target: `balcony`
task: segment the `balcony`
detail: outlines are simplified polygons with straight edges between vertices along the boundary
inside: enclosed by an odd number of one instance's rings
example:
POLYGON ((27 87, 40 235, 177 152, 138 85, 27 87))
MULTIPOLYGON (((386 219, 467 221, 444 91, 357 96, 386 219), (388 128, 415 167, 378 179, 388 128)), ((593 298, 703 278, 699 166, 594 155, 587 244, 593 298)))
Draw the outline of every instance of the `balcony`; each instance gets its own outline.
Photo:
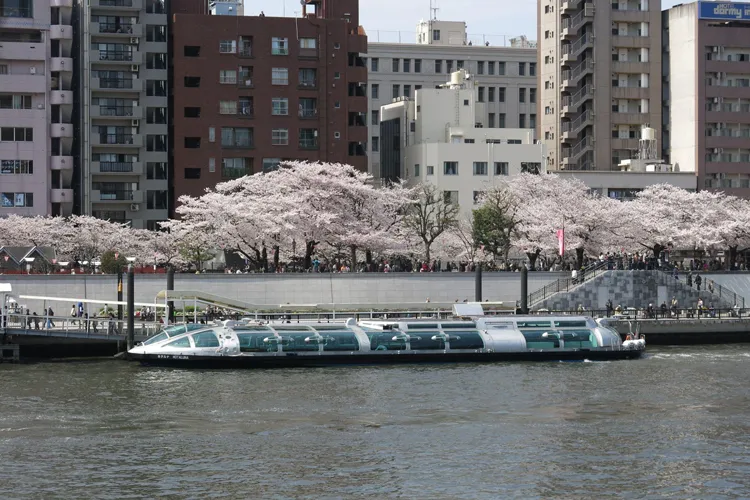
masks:
POLYGON ((243 58, 252 58, 253 56, 253 52, 252 45, 248 44, 240 44, 239 48, 238 49, 238 57, 243 58))
POLYGON ((652 46, 651 37, 645 36, 627 36, 613 35, 611 45, 612 47, 621 48, 646 48, 652 46))
POLYGON ((584 128, 589 125, 593 124, 594 114, 590 109, 582 112, 583 113, 570 122, 563 123, 561 127, 563 140, 568 141, 573 138, 584 128))
POLYGON ((237 78, 237 86, 240 88, 252 88, 254 87, 252 74, 246 74, 240 73, 237 78))
POLYGON ((645 62, 635 61, 612 61, 612 72, 617 73, 625 73, 632 74, 637 73, 646 74, 650 73, 649 63, 645 62))
POLYGON ((119 148, 128 148, 135 147, 139 148, 143 146, 143 139, 141 134, 136 135, 123 133, 113 134, 100 134, 94 133, 91 137, 91 142, 92 146, 119 148))
POLYGON ((612 112, 611 117, 611 124, 623 124, 638 125, 647 122, 649 117, 648 113, 629 112, 612 112))
POLYGON ((26 74, 0 75, 0 91, 6 93, 45 93, 48 88, 45 75, 38 73, 34 75, 26 74))
POLYGON ((91 8, 96 8, 110 10, 141 10, 143 6, 143 0, 91 0, 90 4, 91 8))
POLYGON ((594 67, 593 59, 586 59, 572 69, 562 71, 562 88, 571 87, 576 87, 581 78, 593 71, 594 67))
POLYGON ((50 7, 65 8, 72 8, 73 6, 73 0, 50 0, 50 7))
POLYGON ((581 0, 560 0, 560 13, 564 13, 572 11, 576 9, 580 1, 581 0))
POLYGON ((352 30, 348 36, 347 34, 347 51, 355 53, 367 53, 368 49, 367 44, 368 40, 365 34, 364 36, 364 31, 360 35, 358 30, 352 30))
POLYGON ((21 60, 26 61, 35 60, 42 61, 46 60, 46 50, 44 42, 36 42, 32 43, 26 42, 10 42, 4 41, 1 42, 2 48, 0 51, 0 56, 4 60, 21 60))
POLYGON ((93 91, 121 92, 140 93, 143 89, 143 81, 137 78, 109 79, 91 78, 91 87, 93 91))
POLYGON ((298 115, 300 119, 304 119, 313 120, 318 118, 318 112, 317 108, 303 108, 298 110, 298 115))
POLYGON ((50 25, 50 38, 53 40, 72 40, 73 34, 73 30, 72 26, 68 25, 50 25))
POLYGON ((51 170, 72 170, 74 166, 74 160, 73 156, 51 156, 51 170))
POLYGON ((94 63, 121 64, 135 64, 133 65, 141 64, 142 60, 142 54, 136 50, 112 50, 110 51, 104 50, 98 51, 91 51, 91 62, 94 63))
POLYGON ((649 89, 640 87, 611 87, 612 94, 612 98, 617 99, 644 99, 649 98, 649 89))
POLYGON ((50 104, 55 105, 73 105, 73 92, 64 90, 54 90, 50 92, 50 104))
POLYGON ((305 59, 316 59, 319 57, 319 53, 317 48, 300 48, 299 51, 299 57, 305 59))
POLYGON ((74 128, 71 123, 52 123, 50 129, 50 133, 51 137, 56 138, 73 138, 74 128))
MULTIPOLYGON (((6 6, 2 5, 4 6, 0 6, 0 17, 11 18, 18 18, 33 19, 33 9, 29 6, 6 6)), ((29 5, 31 4, 29 1, 29 5)))
POLYGON ((134 24, 123 22, 121 23, 91 23, 91 34, 94 35, 118 38, 141 37, 143 32, 142 24, 134 24))
POLYGON ((136 191, 125 189, 108 189, 106 190, 92 190, 91 193, 92 193, 91 197, 94 203, 100 202, 105 203, 143 203, 143 191, 136 191))
POLYGON ((311 139, 300 139, 299 144, 299 149, 306 150, 315 150, 319 149, 319 144, 317 138, 313 138, 311 139))
POLYGON ((367 82, 368 75, 366 67, 356 66, 351 66, 347 68, 347 77, 348 81, 353 82, 367 82))
POLYGON ((50 70, 53 72, 72 72, 74 67, 72 58, 60 57, 52 57, 50 60, 50 70))
POLYGON ((301 90, 316 90, 317 88, 317 79, 303 79, 299 81, 298 88, 301 90))
POLYGON ((50 197, 51 203, 59 203, 63 204, 68 203, 73 203, 74 198, 72 189, 65 189, 53 188, 50 192, 50 197))
POLYGON ((127 105, 116 106, 104 105, 97 106, 91 106, 91 118, 120 120, 125 119, 143 119, 143 108, 139 106, 127 105))
POLYGON ((364 113, 368 112, 368 101, 367 97, 363 96, 355 96, 353 97, 349 96, 347 100, 348 107, 348 111, 364 113))
POLYGON ((587 49, 593 47, 594 37, 591 33, 586 33, 570 45, 570 54, 573 58, 577 58, 577 56, 587 49))
POLYGON ((144 171, 142 162, 91 162, 91 174, 108 175, 142 175, 144 171))

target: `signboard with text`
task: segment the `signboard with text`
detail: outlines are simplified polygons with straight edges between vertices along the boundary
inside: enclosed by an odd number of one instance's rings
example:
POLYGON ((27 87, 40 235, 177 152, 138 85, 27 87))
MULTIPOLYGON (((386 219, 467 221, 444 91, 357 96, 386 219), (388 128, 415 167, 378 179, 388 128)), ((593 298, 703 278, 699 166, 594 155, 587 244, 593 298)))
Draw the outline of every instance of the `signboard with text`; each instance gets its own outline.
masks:
POLYGON ((699 19, 729 20, 746 20, 750 21, 750 3, 731 3, 709 2, 699 2, 699 19))

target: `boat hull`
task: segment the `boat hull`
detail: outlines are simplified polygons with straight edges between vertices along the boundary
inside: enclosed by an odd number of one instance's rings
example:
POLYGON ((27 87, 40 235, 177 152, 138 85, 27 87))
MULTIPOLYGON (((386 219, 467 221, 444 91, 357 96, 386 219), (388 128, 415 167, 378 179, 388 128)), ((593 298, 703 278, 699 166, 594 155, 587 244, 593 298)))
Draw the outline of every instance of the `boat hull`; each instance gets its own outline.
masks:
POLYGON ((645 350, 603 350, 593 351, 577 350, 575 351, 541 351, 493 353, 480 352, 433 354, 422 353, 331 355, 295 355, 291 353, 277 356, 214 356, 151 354, 129 354, 129 358, 147 366, 161 366, 187 368, 235 369, 309 367, 351 366, 359 365, 466 363, 474 362, 479 363, 525 361, 549 362, 566 361, 609 361, 641 358, 645 350))

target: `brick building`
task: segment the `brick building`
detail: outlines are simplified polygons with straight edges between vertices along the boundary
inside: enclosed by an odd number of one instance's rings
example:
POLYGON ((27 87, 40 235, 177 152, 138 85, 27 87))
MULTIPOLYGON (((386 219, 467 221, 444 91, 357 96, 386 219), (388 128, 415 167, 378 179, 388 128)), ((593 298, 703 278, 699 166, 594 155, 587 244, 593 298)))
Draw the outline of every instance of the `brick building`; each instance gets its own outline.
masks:
POLYGON ((216 2, 209 5, 210 15, 203 11, 203 3, 175 0, 172 10, 172 129, 171 186, 172 210, 181 194, 198 195, 222 181, 273 169, 283 160, 292 159, 349 163, 362 170, 367 168, 366 148, 367 132, 367 70, 360 54, 367 52, 367 39, 359 23, 358 0, 305 0, 301 18, 242 16, 242 3, 216 2))

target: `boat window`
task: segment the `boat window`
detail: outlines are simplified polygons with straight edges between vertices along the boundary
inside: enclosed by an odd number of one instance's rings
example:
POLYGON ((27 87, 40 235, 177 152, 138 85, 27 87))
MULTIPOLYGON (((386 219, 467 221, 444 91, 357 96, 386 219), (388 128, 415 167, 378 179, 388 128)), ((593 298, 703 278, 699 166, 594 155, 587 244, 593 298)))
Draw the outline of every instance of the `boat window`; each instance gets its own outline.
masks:
POLYGON ((282 350, 286 352, 305 351, 319 351, 319 344, 316 342, 305 342, 305 339, 310 337, 315 334, 310 331, 298 331, 294 332, 285 332, 282 334, 284 341, 282 350))
POLYGON ((438 324, 426 323, 409 323, 406 325, 409 330, 413 330, 417 329, 420 330, 431 329, 435 329, 439 328, 438 324))
POLYGON ((398 334, 397 332, 366 332, 371 342, 371 350, 406 350, 406 345, 405 340, 392 340, 394 336, 398 334))
POLYGON ((182 324, 170 326, 164 329, 164 332, 168 334, 170 338, 181 334, 189 332, 207 328, 207 326, 202 324, 196 323, 190 323, 186 324, 182 324))
POLYGON ((542 335, 550 330, 523 330, 522 333, 526 340, 527 348, 532 349, 548 349, 559 348, 559 338, 555 335, 550 335, 546 338, 542 335))
POLYGON ((507 322, 509 323, 491 323, 486 325, 487 328, 494 329, 514 329, 514 327, 513 323, 507 322))
POLYGON ((550 321, 517 321, 516 323, 518 328, 548 328, 551 326, 550 321))
POLYGON ((450 331, 450 350, 459 349, 480 349, 484 348, 484 343, 480 335, 477 331, 450 331))
POLYGON ((166 332, 163 331, 155 336, 148 339, 143 342, 143 345, 148 345, 160 342, 168 339, 169 337, 166 332))
POLYGON ((475 324, 472 322, 464 322, 460 323, 442 323, 441 326, 442 329, 459 329, 474 328, 475 324))
POLYGON ((340 331, 338 332, 326 332, 323 336, 325 339, 323 351, 359 351, 359 344, 356 335, 350 331, 340 331))
POLYGON ((278 331, 295 331, 297 332, 302 331, 309 332, 312 330, 310 327, 303 325, 273 325, 272 328, 278 331))
POLYGON ((337 331, 339 332, 344 331, 348 331, 348 329, 342 324, 333 324, 329 325, 314 325, 312 328, 318 331, 337 331))
POLYGON ((219 347, 220 345, 219 341, 216 335, 211 330, 206 332, 197 333, 192 335, 194 343, 196 348, 204 348, 219 347))
POLYGON ((266 332, 266 333, 270 331, 267 327, 263 326, 243 326, 240 328, 236 329, 236 331, 259 331, 266 332))
POLYGON ((418 332, 414 332, 410 334, 410 346, 412 350, 444 349, 445 349, 445 344, 442 338, 432 340, 432 336, 437 336, 442 333, 438 331, 422 331, 418 332))
POLYGON ((268 332, 259 332, 255 333, 236 333, 239 340, 240 348, 240 352, 274 352, 278 350, 276 344, 269 343, 265 343, 264 339, 268 337, 268 332))
POLYGON ((164 347, 185 347, 190 348, 191 346, 188 335, 184 337, 180 338, 166 344, 164 347))
POLYGON ((581 348, 585 349, 597 347, 596 337, 591 329, 576 329, 574 330, 562 330, 564 345, 567 348, 581 348))
POLYGON ((566 321, 562 320, 554 320, 554 327, 584 327, 588 326, 586 320, 575 320, 571 321, 571 320, 566 321))

